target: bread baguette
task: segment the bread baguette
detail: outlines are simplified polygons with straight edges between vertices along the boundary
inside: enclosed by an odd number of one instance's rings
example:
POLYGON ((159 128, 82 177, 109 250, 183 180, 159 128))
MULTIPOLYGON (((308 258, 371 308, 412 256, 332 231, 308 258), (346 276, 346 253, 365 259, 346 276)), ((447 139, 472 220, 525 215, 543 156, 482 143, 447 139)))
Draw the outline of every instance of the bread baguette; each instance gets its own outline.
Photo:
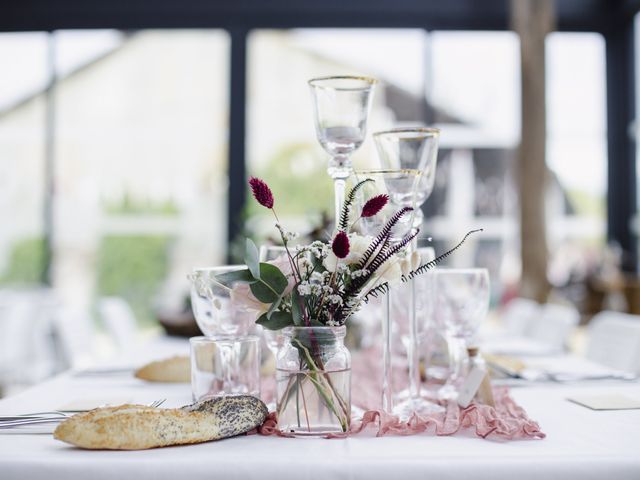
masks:
POLYGON ((59 425, 53 433, 54 438, 79 447, 89 449, 134 450, 203 442, 235 436, 250 431, 263 423, 268 413, 266 406, 258 398, 246 395, 238 396, 217 397, 177 409, 167 409, 155 408, 142 405, 127 405, 101 408, 72 416, 59 425))
POLYGON ((135 377, 144 380, 154 382, 177 383, 190 383, 190 358, 187 356, 175 356, 164 360, 152 362, 136 370, 135 377))

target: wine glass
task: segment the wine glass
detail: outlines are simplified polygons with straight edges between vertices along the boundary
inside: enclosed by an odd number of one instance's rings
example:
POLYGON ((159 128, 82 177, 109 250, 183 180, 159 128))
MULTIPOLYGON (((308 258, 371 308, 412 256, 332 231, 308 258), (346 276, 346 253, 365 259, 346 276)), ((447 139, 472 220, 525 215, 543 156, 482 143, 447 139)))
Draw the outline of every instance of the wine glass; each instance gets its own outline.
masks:
MULTIPOLYGON (((411 188, 405 188, 404 195, 411 195, 411 201, 414 211, 412 218, 412 227, 417 230, 421 227, 423 220, 422 205, 431 194, 434 186, 439 136, 440 131, 434 128, 418 127, 398 128, 374 133, 374 139, 382 169, 408 169, 418 171, 417 184, 411 188)), ((416 287, 412 279, 404 290, 406 301, 409 308, 408 314, 409 326, 409 339, 406 343, 409 363, 409 398, 395 407, 396 413, 404 418, 410 416, 413 411, 420 413, 428 413, 437 410, 438 406, 420 396, 420 389, 418 343, 417 333, 419 329, 416 308, 416 287)), ((403 292, 395 290, 390 295, 402 295, 403 292)), ((410 249, 416 249, 417 240, 411 244, 410 249)))
POLYGON ((371 78, 354 76, 335 76, 329 77, 314 78, 309 81, 313 102, 315 126, 317 137, 324 150, 331 156, 329 163, 328 172, 334 181, 335 199, 335 218, 337 223, 344 201, 344 193, 346 180, 352 172, 352 167, 350 155, 362 145, 366 135, 366 125, 371 103, 373 90, 376 80, 371 78))
POLYGON ((415 127, 394 129, 373 133, 381 168, 398 170, 403 169, 418 170, 421 174, 414 199, 416 211, 414 217, 414 228, 420 228, 423 220, 423 214, 420 208, 432 192, 435 180, 438 145, 440 130, 435 128, 415 127))
MULTIPOLYGON (((406 350, 409 366, 409 385, 407 389, 397 394, 395 398, 400 401, 394 406, 394 411, 401 419, 406 420, 414 413, 421 415, 444 411, 443 407, 422 397, 419 363, 419 346, 426 341, 427 336, 432 326, 434 301, 433 300, 433 276, 431 271, 417 276, 410 281, 394 287, 391 293, 391 297, 393 316, 399 332, 401 340, 406 350)), ((435 250, 431 247, 423 247, 416 250, 420 258, 421 265, 435 260, 435 250)))
MULTIPOLYGON (((275 360, 279 349, 283 342, 282 332, 279 330, 275 331, 264 328, 261 328, 262 333, 262 337, 267 348, 272 355, 274 360, 273 364, 275 369, 275 360)), ((259 252, 259 258, 260 262, 267 262, 276 260, 287 254, 285 246, 261 245, 259 252)), ((275 411, 276 405, 275 397, 267 404, 268 411, 275 411)))
MULTIPOLYGON (((206 338, 216 342, 220 354, 221 386, 218 390, 225 391, 234 391, 238 388, 243 388, 239 383, 242 356, 243 346, 257 337, 249 335, 255 324, 255 312, 249 309, 246 304, 236 301, 239 295, 247 296, 249 287, 245 284, 237 283, 226 285, 217 280, 218 275, 242 269, 242 266, 217 267, 195 268, 188 277, 191 282, 191 300, 193 312, 197 323, 206 338)), ((259 357, 259 344, 257 344, 257 354, 259 357)), ((192 356, 197 352, 192 349, 192 356)), ((192 380, 196 379, 195 375, 192 380)))
MULTIPOLYGON (((416 170, 363 170, 354 172, 353 179, 354 185, 363 180, 370 180, 361 186, 355 197, 355 211, 360 212, 365 202, 374 196, 383 194, 388 195, 389 201, 382 210, 372 217, 362 218, 357 222, 364 234, 376 236, 392 216, 404 207, 413 207, 415 192, 420 176, 420 172, 416 170)), ((393 407, 391 380, 391 307, 389 293, 383 299, 383 320, 382 324, 383 346, 382 397, 382 409, 388 413, 392 413, 393 407)), ((409 214, 405 214, 396 224, 391 231, 390 244, 396 244, 412 231, 413 220, 413 211, 409 214)), ((394 271, 399 270, 397 264, 389 266, 382 265, 383 273, 392 278, 394 271)))
POLYGON ((452 368, 452 372, 442 393, 443 398, 457 398, 457 388, 464 377, 467 361, 467 347, 472 346, 481 323, 487 315, 489 305, 490 291, 489 275, 487 269, 479 268, 458 269, 454 268, 439 268, 434 271, 434 286, 437 318, 440 325, 445 331, 449 343, 452 368))
POLYGON ((223 266, 216 267, 195 268, 189 276, 191 283, 191 297, 192 307, 196 321, 201 330, 206 337, 213 337, 222 336, 237 337, 249 334, 254 325, 255 317, 255 312, 250 310, 243 304, 232 301, 232 292, 234 288, 243 289, 248 289, 248 285, 239 283, 228 286, 219 282, 216 277, 222 274, 243 269, 243 266, 223 266))

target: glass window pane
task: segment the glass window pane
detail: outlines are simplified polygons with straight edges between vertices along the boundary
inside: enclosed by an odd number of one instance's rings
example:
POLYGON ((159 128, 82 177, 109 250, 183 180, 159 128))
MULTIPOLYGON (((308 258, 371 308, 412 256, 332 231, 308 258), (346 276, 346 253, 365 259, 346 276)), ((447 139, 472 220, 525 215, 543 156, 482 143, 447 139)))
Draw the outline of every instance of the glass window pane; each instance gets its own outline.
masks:
POLYGON ((89 305, 94 297, 119 296, 128 301, 139 321, 150 322, 156 306, 182 308, 186 297, 186 274, 194 265, 223 263, 226 253, 228 78, 228 38, 226 32, 211 30, 151 30, 128 33, 109 31, 55 32, 59 77, 56 93, 56 153, 58 162, 56 212, 56 285, 67 302, 82 306, 89 305))
MULTIPOLYGON (((367 140, 353 156, 354 166, 358 168, 378 165, 370 133, 386 128, 398 121, 422 121, 424 112, 424 64, 425 32, 418 30, 299 29, 288 31, 262 30, 250 35, 248 70, 249 79, 247 157, 249 174, 265 178, 269 182, 278 198, 287 200, 277 206, 279 214, 292 217, 288 224, 290 228, 299 227, 302 231, 320 224, 320 212, 333 215, 333 185, 326 171, 328 158, 316 139, 308 80, 315 77, 333 75, 363 75, 375 77, 382 81, 376 88, 368 128, 367 140), (308 224, 309 212, 313 221, 308 224)), ((260 232, 266 235, 273 235, 272 220, 253 202, 249 202, 248 211, 250 233, 260 232)))
POLYGON ((44 179, 45 137, 45 102, 43 94, 48 82, 47 67, 47 33, 0 33, 0 69, 2 76, 0 83, 0 225, 0 284, 36 284, 41 281, 44 267, 43 216, 45 183, 44 179))
POLYGON ((548 36, 546 44, 547 66, 547 162, 553 174, 548 199, 548 233, 552 255, 550 272, 552 282, 558 285, 568 282, 571 276, 583 275, 584 266, 604 244, 606 237, 605 227, 606 211, 607 168, 605 44, 602 35, 594 33, 565 33, 556 32, 548 36))

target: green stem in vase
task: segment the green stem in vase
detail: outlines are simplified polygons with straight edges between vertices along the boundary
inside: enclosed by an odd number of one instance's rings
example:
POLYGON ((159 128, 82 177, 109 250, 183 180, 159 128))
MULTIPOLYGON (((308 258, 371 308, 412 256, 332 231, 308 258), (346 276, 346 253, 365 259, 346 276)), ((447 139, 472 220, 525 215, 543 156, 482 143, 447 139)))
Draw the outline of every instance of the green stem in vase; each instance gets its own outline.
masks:
POLYGON ((348 431, 348 420, 350 416, 347 412, 342 400, 332 384, 327 384, 325 371, 323 375, 317 366, 308 348, 301 343, 297 338, 293 342, 297 343, 306 358, 307 366, 313 373, 308 373, 307 377, 314 385, 326 404, 339 421, 343 432, 348 431), (344 415, 342 415, 336 406, 333 397, 337 399, 341 409, 344 415), (331 393, 327 393, 327 387, 331 393), (324 379, 324 385, 321 383, 324 379))

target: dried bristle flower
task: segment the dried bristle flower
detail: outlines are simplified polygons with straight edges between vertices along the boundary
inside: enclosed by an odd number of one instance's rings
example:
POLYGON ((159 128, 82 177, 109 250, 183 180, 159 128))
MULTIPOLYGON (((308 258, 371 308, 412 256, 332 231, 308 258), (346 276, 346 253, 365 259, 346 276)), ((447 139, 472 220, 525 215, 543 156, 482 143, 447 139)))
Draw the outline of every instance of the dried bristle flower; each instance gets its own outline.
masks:
POLYGON ((350 246, 349 239, 347 235, 344 231, 339 231, 334 238, 332 245, 332 250, 335 255, 340 259, 344 258, 348 255, 350 250, 350 246))
POLYGON ((368 200, 363 207, 361 217, 367 218, 375 215, 382 210, 389 200, 389 196, 385 194, 381 194, 373 197, 368 200))
POLYGON ((272 209, 274 205, 274 200, 273 195, 268 185, 262 180, 252 176, 249 180, 249 184, 251 188, 253 196, 259 204, 269 209, 272 209))

